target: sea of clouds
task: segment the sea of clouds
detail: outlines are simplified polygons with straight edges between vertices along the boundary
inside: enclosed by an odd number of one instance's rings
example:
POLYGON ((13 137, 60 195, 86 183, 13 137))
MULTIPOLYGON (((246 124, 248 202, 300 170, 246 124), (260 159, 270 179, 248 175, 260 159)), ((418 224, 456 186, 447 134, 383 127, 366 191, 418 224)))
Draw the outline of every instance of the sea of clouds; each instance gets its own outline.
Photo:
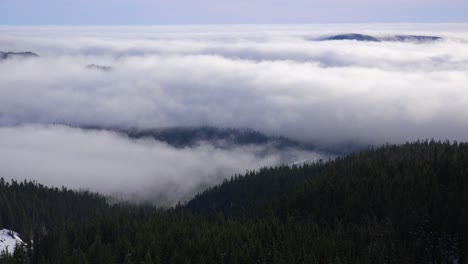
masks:
MULTIPOLYGON (((250 128, 268 134, 282 135, 300 141, 323 145, 350 142, 369 144, 397 143, 429 138, 468 141, 468 24, 389 24, 381 25, 174 26, 110 27, 0 27, 0 51, 31 51, 39 54, 40 58, 0 60, 0 173, 7 178, 33 178, 48 184, 87 188, 109 194, 124 191, 128 194, 145 192, 163 196, 172 203, 191 194, 201 186, 212 185, 237 172, 284 163, 277 153, 257 155, 260 151, 243 147, 221 150, 207 144, 187 149, 177 149, 153 140, 132 140, 109 131, 93 132, 50 124, 131 128, 156 128, 178 126, 211 126, 235 128, 250 128), (378 37, 405 34, 439 36, 444 39, 431 42, 397 42, 315 41, 321 37, 350 32, 367 34, 378 37), (110 71, 85 68, 90 64, 112 66, 110 71), (173 194, 168 199, 167 190, 173 194)), ((319 159, 319 153, 306 153, 319 159)))

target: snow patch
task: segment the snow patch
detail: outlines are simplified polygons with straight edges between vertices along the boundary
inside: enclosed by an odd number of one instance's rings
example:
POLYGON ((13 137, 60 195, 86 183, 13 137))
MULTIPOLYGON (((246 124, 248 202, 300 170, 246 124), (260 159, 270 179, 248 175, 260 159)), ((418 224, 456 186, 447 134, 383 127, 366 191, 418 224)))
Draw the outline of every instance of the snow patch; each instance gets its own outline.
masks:
POLYGON ((11 230, 6 229, 2 229, 1 231, 0 229, 0 253, 2 252, 13 253, 17 244, 24 244, 24 242, 20 239, 19 234, 11 230))

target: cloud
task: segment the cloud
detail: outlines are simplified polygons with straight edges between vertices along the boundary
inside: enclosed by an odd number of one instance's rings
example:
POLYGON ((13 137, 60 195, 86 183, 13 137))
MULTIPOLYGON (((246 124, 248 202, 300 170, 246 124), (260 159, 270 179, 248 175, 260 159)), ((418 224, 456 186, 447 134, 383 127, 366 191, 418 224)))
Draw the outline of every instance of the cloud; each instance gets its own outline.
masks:
MULTIPOLYGON (((0 48, 6 51, 32 51, 41 54, 40 58, 27 60, 15 59, 0 62, 0 141, 1 173, 18 179, 34 177, 47 184, 87 187, 109 194, 129 190, 128 196, 143 187, 144 192, 167 196, 165 190, 171 189, 174 196, 164 197, 171 203, 192 193, 201 185, 210 185, 237 172, 284 162, 280 154, 267 151, 268 155, 259 155, 264 150, 234 147, 230 150, 219 150, 207 143, 193 149, 175 149, 159 142, 145 140, 133 141, 108 132, 89 132, 63 127, 50 127, 41 125, 61 123, 77 126, 89 125, 115 127, 149 128, 177 126, 211 126, 254 129, 267 134, 283 135, 302 141, 326 145, 352 141, 367 144, 397 143, 428 138, 468 141, 468 37, 463 24, 401 25, 264 26, 112 27, 69 28, 65 27, 0 27, 0 48), (344 41, 318 42, 307 40, 320 36, 348 32, 356 32, 378 36, 397 34, 417 34, 442 36, 445 40, 428 43, 368 42, 344 41), (109 65, 113 70, 106 72, 87 69, 88 64, 109 65), (21 124, 38 124, 33 126, 9 127, 21 124)), ((292 153, 299 159, 312 153, 292 153)))
POLYGON ((218 149, 206 142, 195 147, 178 149, 161 142, 150 139, 133 140, 110 131, 89 131, 62 126, 29 125, 25 126, 0 128, 0 170, 3 177, 20 180, 25 179, 34 180, 50 186, 64 186, 76 189, 87 189, 120 198, 141 201, 150 201, 162 205, 174 205, 177 201, 186 199, 207 187, 215 184, 232 175, 266 166, 278 165, 290 159, 308 158, 315 159, 323 157, 316 153, 288 150, 281 154, 271 152, 267 146, 250 146, 242 147, 234 146, 229 149, 218 149))
POLYGON ((321 42, 308 41, 307 37, 339 32, 335 29, 305 31, 307 27, 293 27, 288 34, 286 26, 280 28, 237 26, 232 34, 220 27, 165 27, 105 28, 78 28, 75 34, 67 28, 45 28, 42 37, 34 37, 34 29, 9 27, 2 29, 7 33, 0 43, 7 47, 35 51, 41 54, 41 58, 33 60, 13 60, 0 63, 0 123, 4 125, 23 123, 65 123, 75 125, 90 125, 136 127, 153 127, 209 125, 227 127, 247 127, 271 134, 280 134, 304 141, 335 143, 350 140, 376 144, 428 138, 467 140, 467 119, 468 95, 466 91, 468 59, 467 35, 454 25, 435 25, 433 32, 424 27, 400 25, 379 30, 379 26, 368 26, 361 31, 377 35, 423 33, 427 35, 442 35, 446 40, 429 43, 373 43, 349 41, 321 42), (113 66, 113 72, 98 72, 84 68, 91 63, 113 66), (28 32, 32 32, 32 37, 23 37, 28 32))

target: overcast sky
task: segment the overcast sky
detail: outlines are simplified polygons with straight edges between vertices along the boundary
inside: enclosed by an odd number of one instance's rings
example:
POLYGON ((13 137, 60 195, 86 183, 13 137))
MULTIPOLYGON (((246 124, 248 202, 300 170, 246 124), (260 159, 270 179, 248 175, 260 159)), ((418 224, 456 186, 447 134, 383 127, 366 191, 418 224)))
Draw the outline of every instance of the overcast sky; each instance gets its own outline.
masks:
POLYGON ((68 0, 0 0, 0 24, 19 25, 51 24, 58 25, 76 25, 145 24, 224 24, 293 23, 358 23, 381 22, 468 22, 468 1, 462 0, 329 0, 241 0, 234 1, 216 0, 68 0))

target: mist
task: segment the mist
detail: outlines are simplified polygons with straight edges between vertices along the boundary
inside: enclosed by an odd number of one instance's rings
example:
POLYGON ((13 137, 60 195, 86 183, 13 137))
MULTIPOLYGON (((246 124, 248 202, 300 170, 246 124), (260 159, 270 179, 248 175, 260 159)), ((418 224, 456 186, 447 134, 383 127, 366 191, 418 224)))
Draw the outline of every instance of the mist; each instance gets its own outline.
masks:
POLYGON ((13 179, 20 180, 25 179, 34 180, 45 185, 59 187, 63 186, 74 189, 88 190, 106 195, 119 200, 128 200, 138 202, 148 202, 163 206, 173 205, 179 201, 184 201, 206 188, 222 182, 225 178, 263 167, 286 164, 306 155, 311 161, 325 157, 319 153, 305 152, 290 149, 280 153, 275 153, 266 146, 233 146, 228 149, 217 148, 209 143, 201 143, 194 147, 176 148, 159 141, 150 138, 135 140, 114 132, 85 130, 57 125, 46 126, 40 125, 26 125, 28 126, 6 127, 0 128, 0 164, 2 177, 8 180, 13 179))
MULTIPOLYGON (((0 61, 0 173, 6 177, 36 179, 42 183, 75 188, 87 188, 108 194, 136 195, 141 189, 141 199, 159 195, 170 204, 191 195, 203 186, 210 186, 235 173, 289 162, 279 154, 270 151, 268 155, 257 155, 263 151, 251 147, 234 146, 228 150, 220 150, 207 143, 193 148, 177 149, 155 140, 132 140, 108 131, 87 131, 50 124, 68 124, 76 127, 88 126, 128 128, 148 128, 213 126, 231 128, 249 128, 271 135, 281 135, 304 142, 327 145, 349 142, 372 145, 430 139, 468 141, 468 37, 466 24, 445 24, 423 25, 399 24, 395 25, 233 26, 102 27, 0 27, 0 51, 30 51, 38 53, 41 57, 30 59, 11 59, 0 61), (399 42, 315 41, 319 36, 355 32, 379 36, 402 34, 441 36, 442 40, 430 42, 399 42), (90 63, 112 68, 107 71, 86 68, 90 63)), ((297 159, 317 153, 295 153, 297 159)))

